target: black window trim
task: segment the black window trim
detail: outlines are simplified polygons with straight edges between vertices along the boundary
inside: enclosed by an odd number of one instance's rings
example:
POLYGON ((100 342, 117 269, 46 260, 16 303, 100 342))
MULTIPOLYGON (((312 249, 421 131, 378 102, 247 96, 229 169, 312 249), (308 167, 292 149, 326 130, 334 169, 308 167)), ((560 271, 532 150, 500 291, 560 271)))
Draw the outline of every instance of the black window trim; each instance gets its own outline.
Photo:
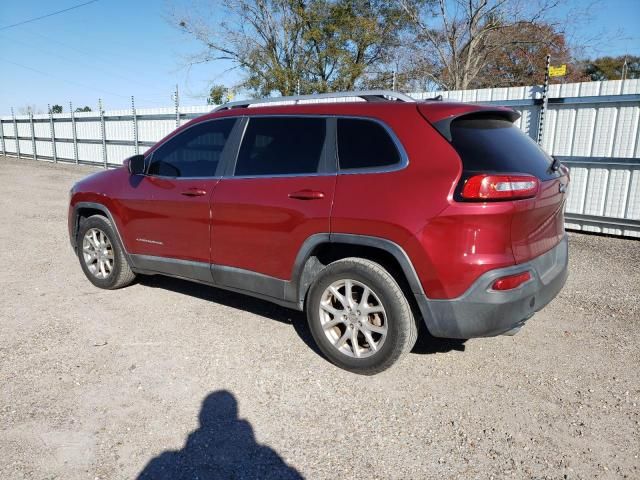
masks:
POLYGON ((339 175, 370 174, 395 172, 406 168, 409 164, 409 158, 404 147, 393 130, 383 121, 377 118, 373 117, 349 115, 336 115, 335 133, 336 167, 339 175), (349 169, 341 169, 339 163, 339 157, 337 127, 337 119, 346 119, 367 120, 378 124, 385 130, 392 140, 400 156, 400 161, 383 167, 365 167, 349 169))
POLYGON ((180 134, 200 124, 233 118, 236 121, 228 138, 216 171, 216 175, 208 177, 174 177, 155 175, 150 175, 148 171, 155 152, 168 142, 177 137, 173 136, 154 146, 151 153, 145 153, 145 176, 149 176, 179 180, 210 179, 241 179, 264 178, 310 177, 344 175, 373 174, 395 172, 406 168, 409 164, 409 159, 404 147, 393 130, 382 120, 374 117, 354 115, 318 114, 269 114, 226 116, 213 118, 194 123, 180 132, 180 134), (298 173, 292 174, 234 176, 235 169, 243 140, 250 118, 272 118, 274 117, 288 117, 298 118, 302 117, 317 118, 323 118, 327 120, 325 143, 323 147, 323 157, 320 162, 319 172, 302 174, 298 173), (400 155, 400 161, 391 165, 380 167, 366 167, 354 169, 340 169, 339 164, 337 138, 337 119, 358 119, 372 121, 382 126, 394 143, 400 155))
POLYGON ((311 114, 294 114, 271 114, 247 115, 243 116, 242 134, 236 147, 234 158, 230 162, 222 178, 227 179, 249 179, 272 178, 336 176, 337 163, 335 130, 335 125, 332 124, 333 115, 311 114), (269 174, 267 175, 235 175, 235 171, 240 151, 249 122, 254 118, 318 118, 325 119, 325 138, 321 152, 321 158, 318 167, 318 171, 314 173, 269 174))
POLYGON ((222 179, 226 170, 226 165, 231 161, 229 157, 236 155, 239 148, 239 134, 244 132, 244 126, 239 133, 241 121, 241 117, 235 116, 225 116, 223 117, 218 117, 195 122, 182 130, 177 134, 166 139, 160 143, 155 145, 150 153, 145 153, 145 163, 144 176, 177 180, 193 180, 222 179), (224 147, 221 153, 220 159, 216 168, 216 174, 212 176, 179 176, 181 177, 152 174, 149 171, 155 153, 166 144, 172 141, 191 129, 202 124, 215 122, 229 119, 234 120, 235 122, 230 132, 224 147))

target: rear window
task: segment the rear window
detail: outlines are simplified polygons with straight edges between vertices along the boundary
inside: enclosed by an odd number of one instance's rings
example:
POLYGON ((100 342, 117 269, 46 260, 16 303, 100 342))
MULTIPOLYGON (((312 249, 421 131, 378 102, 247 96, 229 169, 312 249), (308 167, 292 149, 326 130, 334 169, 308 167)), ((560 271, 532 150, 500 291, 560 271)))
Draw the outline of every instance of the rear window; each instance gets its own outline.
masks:
POLYGON ((234 176, 260 176, 298 174, 312 174, 318 172, 326 134, 326 122, 325 118, 283 117, 265 117, 261 118, 251 118, 246 129, 238 157, 234 176))
POLYGON ((452 144, 462 159, 463 167, 466 172, 524 173, 533 175, 542 180, 555 178, 558 174, 549 170, 552 160, 533 140, 510 121, 499 117, 475 116, 467 116, 454 120, 451 125, 452 144))
POLYGON ((378 123, 370 120, 358 119, 339 118, 337 122, 338 150, 340 170, 387 167, 400 162, 400 155, 392 139, 384 127, 378 123))

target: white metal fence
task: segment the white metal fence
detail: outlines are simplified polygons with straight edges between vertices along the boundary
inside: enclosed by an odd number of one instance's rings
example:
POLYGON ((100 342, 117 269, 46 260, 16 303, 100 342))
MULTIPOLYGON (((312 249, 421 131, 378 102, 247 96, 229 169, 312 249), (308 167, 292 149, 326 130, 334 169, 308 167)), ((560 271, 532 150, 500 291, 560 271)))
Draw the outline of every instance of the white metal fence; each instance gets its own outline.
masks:
MULTIPOLYGON (((635 237, 640 237, 640 80, 629 80, 552 85, 542 128, 542 145, 545 150, 558 158, 570 168, 572 176, 566 214, 568 228, 635 237)), ((119 166, 126 157, 145 151, 157 141, 185 122, 211 110, 212 106, 137 109, 132 105, 132 109, 92 112, 0 117, 0 153, 42 160, 109 166, 119 166)), ((442 95, 443 99, 510 106, 522 113, 517 125, 533 138, 537 139, 542 94, 540 86, 456 91, 412 93, 413 98, 424 99, 442 95)))

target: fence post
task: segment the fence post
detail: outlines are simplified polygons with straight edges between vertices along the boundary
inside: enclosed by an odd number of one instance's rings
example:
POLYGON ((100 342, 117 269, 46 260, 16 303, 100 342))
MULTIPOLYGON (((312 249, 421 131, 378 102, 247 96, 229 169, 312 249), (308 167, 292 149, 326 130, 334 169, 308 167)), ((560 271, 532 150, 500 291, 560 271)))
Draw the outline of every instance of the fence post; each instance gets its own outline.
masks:
POLYGON ((29 111, 30 129, 32 142, 33 158, 35 160, 37 160, 37 150, 35 138, 34 124, 33 117, 33 113, 30 109, 29 111))
POLYGON ((131 96, 132 119, 133 127, 133 134, 135 153, 136 155, 139 154, 139 149, 138 130, 137 117, 135 105, 134 100, 134 96, 131 96))
POLYGON ((55 137, 55 129, 53 117, 53 113, 50 105, 48 104, 50 131, 51 142, 53 162, 57 164, 57 157, 55 137))
POLYGON ((175 108, 176 122, 176 127, 177 129, 180 125, 179 103, 179 95, 178 86, 176 83, 176 87, 174 99, 175 108))
POLYGON ((108 166, 107 158, 106 141, 105 122, 102 101, 100 98, 98 102, 100 117, 100 129, 102 144, 103 163, 105 170, 108 166))
POLYGON ((74 160, 77 165, 79 163, 79 159, 77 145, 77 135, 75 119, 74 111, 72 106, 72 102, 69 102, 70 113, 71 117, 72 131, 73 144, 74 160))
POLYGON ((550 54, 547 54, 546 58, 545 75, 542 96, 542 103, 540 109, 538 125, 538 136, 537 141, 538 145, 542 145, 543 138, 544 124, 544 116, 546 112, 548 100, 547 98, 549 83, 550 54))
POLYGON ((4 137, 3 126, 3 121, 1 117, 0 120, 0 140, 2 147, 2 152, 3 156, 6 155, 6 150, 4 137))
POLYGON ((11 107, 11 111, 14 127, 14 135, 15 139, 16 151, 17 158, 21 158, 20 152, 20 148, 17 123, 13 107, 11 107))

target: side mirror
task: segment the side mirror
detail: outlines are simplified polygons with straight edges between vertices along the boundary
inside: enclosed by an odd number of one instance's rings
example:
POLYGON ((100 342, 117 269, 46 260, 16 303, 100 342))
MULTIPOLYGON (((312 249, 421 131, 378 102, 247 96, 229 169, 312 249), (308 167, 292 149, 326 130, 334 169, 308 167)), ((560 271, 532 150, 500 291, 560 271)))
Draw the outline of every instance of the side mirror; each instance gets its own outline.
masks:
POLYGON ((130 174, 135 175, 140 175, 145 173, 145 159, 144 155, 140 154, 139 155, 135 155, 127 159, 128 169, 130 174))

